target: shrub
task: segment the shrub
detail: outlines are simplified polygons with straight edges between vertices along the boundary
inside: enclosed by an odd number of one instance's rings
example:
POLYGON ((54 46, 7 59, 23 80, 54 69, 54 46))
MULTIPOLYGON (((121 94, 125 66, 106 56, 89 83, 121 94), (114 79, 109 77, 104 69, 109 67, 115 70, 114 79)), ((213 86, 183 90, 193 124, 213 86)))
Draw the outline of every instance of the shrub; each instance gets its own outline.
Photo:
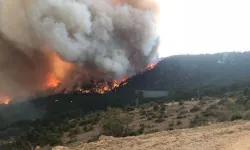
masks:
POLYGON ((128 112, 136 110, 135 109, 135 107, 131 106, 126 106, 124 109, 128 112))
POLYGON ((129 123, 132 122, 132 117, 125 113, 120 109, 109 108, 107 111, 105 116, 104 117, 102 124, 103 124, 102 129, 104 135, 118 137, 126 136, 130 133, 128 133, 129 129, 129 123))
POLYGON ((151 134, 152 133, 159 132, 159 129, 152 129, 150 130, 145 132, 145 134, 151 134))
POLYGON ((249 88, 245 88, 244 93, 243 91, 244 96, 248 96, 249 94, 249 88))
POLYGON ((146 111, 144 109, 140 109, 140 115, 142 116, 147 115, 146 111))
POLYGON ((180 111, 179 115, 183 115, 189 113, 189 111, 187 110, 183 110, 181 111, 180 111))
POLYGON ((83 131, 86 132, 90 132, 88 131, 94 130, 93 126, 89 125, 87 125, 83 127, 83 131))
POLYGON ((165 112, 166 109, 164 104, 162 104, 160 108, 160 112, 165 112))
POLYGON ((164 115, 163 118, 168 118, 168 116, 166 115, 164 115))
POLYGON ((142 134, 144 133, 145 128, 145 124, 140 124, 140 127, 137 132, 141 135, 142 134))
POLYGON ((70 144, 68 143, 73 143, 77 142, 77 138, 72 138, 66 143, 70 144))
POLYGON ((250 101, 248 100, 245 105, 245 110, 250 110, 250 101))
POLYGON ((130 136, 137 136, 143 134, 145 129, 145 125, 144 124, 140 124, 140 128, 138 130, 131 133, 130 136))
POLYGON ((173 127, 169 127, 168 130, 174 130, 174 128, 173 127))
POLYGON ((194 119, 190 121, 190 127, 193 127, 205 125, 208 123, 208 119, 205 117, 200 115, 196 115, 194 119))
POLYGON ((160 123, 165 121, 165 119, 160 117, 161 118, 157 118, 155 121, 156 123, 160 123))
POLYGON ((69 131, 69 137, 71 137, 79 133, 80 133, 80 131, 79 127, 77 127, 69 131))
POLYGON ((177 125, 181 125, 182 123, 179 119, 176 124, 177 125))
POLYGON ((238 104, 245 105, 247 101, 248 100, 243 97, 238 97, 237 101, 236 99, 236 104, 238 104))
POLYGON ((217 108, 217 105, 211 105, 211 106, 206 109, 206 110, 202 112, 202 115, 206 117, 216 117, 217 115, 218 110, 213 110, 217 108))
POLYGON ((152 117, 148 117, 147 120, 152 120, 153 118, 152 117))
POLYGON ((248 120, 250 120, 250 111, 246 112, 246 113, 243 119, 248 120))
POLYGON ((182 115, 178 115, 176 118, 176 119, 180 119, 184 117, 182 115))
POLYGON ((87 143, 95 142, 98 141, 98 140, 100 136, 99 134, 98 136, 96 136, 88 140, 87 143))
POLYGON ((222 122, 229 121, 231 118, 231 112, 227 111, 216 111, 215 114, 216 117, 218 122, 222 122))
POLYGON ((211 105, 206 109, 211 110, 218 109, 218 108, 217 104, 213 104, 211 105))
POLYGON ((229 101, 227 99, 224 99, 220 100, 218 104, 220 105, 224 105, 228 103, 229 101))
POLYGON ((232 121, 242 119, 243 117, 241 113, 237 112, 233 114, 231 118, 232 121))
POLYGON ((199 105, 205 105, 206 103, 206 101, 202 100, 200 100, 198 104, 199 105))
POLYGON ((169 127, 173 127, 174 125, 173 121, 172 123, 169 124, 169 127))
POLYGON ((154 115, 153 113, 152 118, 156 118, 157 117, 155 113, 154 115))
POLYGON ((180 106, 184 104, 184 102, 183 101, 179 101, 179 104, 180 106))
POLYGON ((154 112, 155 111, 158 111, 159 109, 159 107, 156 103, 153 107, 154 112))
POLYGON ((191 113, 196 112, 201 110, 200 107, 196 106, 195 106, 191 109, 190 108, 190 112, 193 112, 191 113))

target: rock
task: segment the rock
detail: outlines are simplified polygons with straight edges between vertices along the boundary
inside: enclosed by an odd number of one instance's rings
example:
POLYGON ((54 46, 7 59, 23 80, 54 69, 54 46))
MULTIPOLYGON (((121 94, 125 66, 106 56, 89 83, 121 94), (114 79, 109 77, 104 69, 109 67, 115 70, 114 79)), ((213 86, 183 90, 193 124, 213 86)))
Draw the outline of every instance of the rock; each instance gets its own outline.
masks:
POLYGON ((51 149, 53 150, 71 150, 69 148, 61 146, 57 146, 53 148, 51 149))
POLYGON ((36 146, 35 150, 41 150, 41 147, 40 146, 36 146))

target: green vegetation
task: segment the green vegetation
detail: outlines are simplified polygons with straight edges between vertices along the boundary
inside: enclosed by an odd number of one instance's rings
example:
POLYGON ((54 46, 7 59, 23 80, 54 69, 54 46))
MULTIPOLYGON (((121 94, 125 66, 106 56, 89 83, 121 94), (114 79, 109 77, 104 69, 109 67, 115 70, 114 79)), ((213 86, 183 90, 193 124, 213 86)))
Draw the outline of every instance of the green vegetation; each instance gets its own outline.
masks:
POLYGON ((123 110, 116 108, 115 109, 109 108, 106 113, 103 120, 103 124, 102 128, 103 132, 104 135, 118 137, 122 137, 126 136, 130 134, 131 130, 129 126, 130 122, 132 121, 132 117, 128 114, 124 112, 123 111, 123 110))
POLYGON ((193 113, 201 110, 199 106, 195 106, 189 110, 191 111, 189 112, 192 112, 193 113))
POLYGON ((208 119, 205 117, 201 115, 196 115, 194 119, 190 121, 190 127, 195 127, 205 125, 208 123, 208 119))

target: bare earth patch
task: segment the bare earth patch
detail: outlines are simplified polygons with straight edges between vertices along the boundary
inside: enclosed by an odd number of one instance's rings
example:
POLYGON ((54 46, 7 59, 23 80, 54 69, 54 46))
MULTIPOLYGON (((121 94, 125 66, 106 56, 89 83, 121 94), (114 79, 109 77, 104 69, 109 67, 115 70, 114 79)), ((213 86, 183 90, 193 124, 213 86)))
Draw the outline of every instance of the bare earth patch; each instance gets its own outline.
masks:
MULTIPOLYGON (((73 147, 69 147, 69 150, 250 150, 250 122, 244 121, 238 121, 236 122, 230 122, 215 124, 208 126, 201 127, 189 129, 185 129, 170 131, 166 131, 145 135, 134 137, 117 138, 101 136, 98 142, 88 143, 73 147)), ((59 150, 58 148, 53 150, 59 150)))

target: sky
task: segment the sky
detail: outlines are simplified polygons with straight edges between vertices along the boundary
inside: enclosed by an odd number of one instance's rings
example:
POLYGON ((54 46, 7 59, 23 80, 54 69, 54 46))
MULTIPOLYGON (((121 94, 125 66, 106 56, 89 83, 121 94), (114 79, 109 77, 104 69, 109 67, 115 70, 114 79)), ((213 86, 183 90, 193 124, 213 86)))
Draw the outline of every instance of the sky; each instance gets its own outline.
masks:
POLYGON ((158 31, 161 38, 161 44, 158 50, 159 50, 160 57, 164 57, 181 54, 198 54, 237 51, 246 51, 250 50, 250 0, 160 0, 161 11, 160 20, 158 31))

